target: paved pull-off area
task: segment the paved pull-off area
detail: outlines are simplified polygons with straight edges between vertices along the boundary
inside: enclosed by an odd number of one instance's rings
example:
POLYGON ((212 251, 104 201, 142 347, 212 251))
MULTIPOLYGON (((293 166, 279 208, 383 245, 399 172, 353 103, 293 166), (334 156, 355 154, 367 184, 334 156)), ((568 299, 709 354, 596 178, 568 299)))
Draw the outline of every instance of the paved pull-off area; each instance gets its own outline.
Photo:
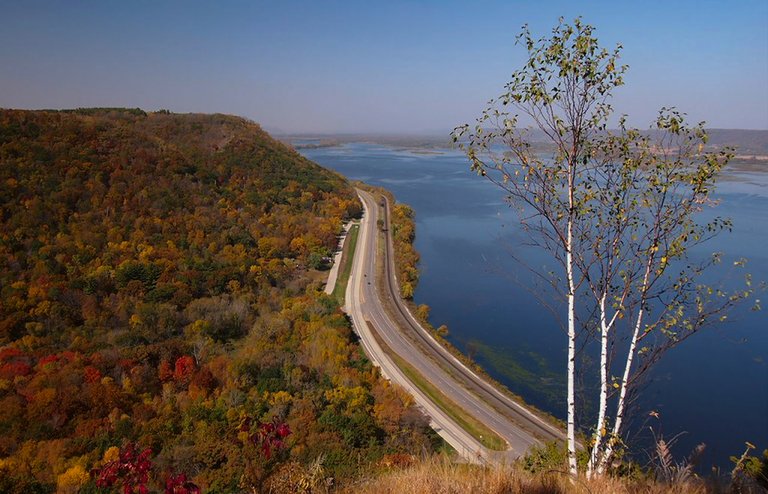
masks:
POLYGON ((327 294, 332 294, 335 288, 340 267, 343 250, 353 222, 349 221, 344 225, 343 230, 339 244, 333 258, 333 262, 330 270, 324 291, 327 294))
POLYGON ((368 356, 381 370, 384 376, 409 391, 431 420, 432 427, 463 457, 469 461, 480 463, 500 463, 509 462, 524 454, 531 446, 552 440, 564 440, 564 433, 538 417, 498 390, 458 360, 432 337, 413 317, 397 295, 389 224, 388 203, 384 202, 381 209, 369 192, 357 190, 365 209, 347 290, 346 309, 352 320, 368 356), (461 427, 408 379, 377 342, 373 329, 389 348, 416 369, 423 377, 464 410, 504 439, 508 445, 507 451, 490 451, 461 427), (377 275, 376 254, 383 251, 385 282, 396 307, 390 312, 385 309, 375 281, 377 275), (379 231, 377 224, 382 213, 386 245, 377 246, 379 231))

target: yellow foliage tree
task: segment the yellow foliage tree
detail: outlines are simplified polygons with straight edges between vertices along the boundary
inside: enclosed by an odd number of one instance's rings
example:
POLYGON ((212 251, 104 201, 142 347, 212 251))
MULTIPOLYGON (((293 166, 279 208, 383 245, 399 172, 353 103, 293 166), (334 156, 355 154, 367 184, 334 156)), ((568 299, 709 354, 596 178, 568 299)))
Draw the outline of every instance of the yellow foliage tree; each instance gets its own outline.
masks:
POLYGON ((61 494, 76 494, 82 486, 91 478, 88 472, 79 464, 68 469, 57 477, 57 492, 61 494))

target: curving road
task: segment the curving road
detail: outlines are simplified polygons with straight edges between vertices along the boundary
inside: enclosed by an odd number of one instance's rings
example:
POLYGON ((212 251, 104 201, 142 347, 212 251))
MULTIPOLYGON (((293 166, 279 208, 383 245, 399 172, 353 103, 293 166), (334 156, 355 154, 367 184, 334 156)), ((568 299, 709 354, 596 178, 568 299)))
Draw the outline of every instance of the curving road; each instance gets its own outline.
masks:
POLYGON ((392 253, 392 241, 389 232, 388 202, 383 204, 383 220, 386 227, 386 241, 382 247, 385 265, 387 295, 394 303, 392 314, 384 308, 374 278, 377 273, 376 265, 379 207, 371 194, 357 190, 365 209, 347 291, 346 308, 361 339, 364 349, 373 362, 380 367, 384 376, 408 390, 431 419, 431 425, 462 456, 470 461, 481 463, 489 462, 498 463, 508 462, 522 455, 533 445, 546 441, 565 438, 563 432, 545 422, 491 385, 457 359, 433 338, 415 319, 399 297, 392 253), (371 331, 376 332, 389 348, 408 362, 455 403, 502 437, 508 443, 508 450, 501 452, 488 450, 458 425, 413 384, 408 379, 383 350, 371 331))

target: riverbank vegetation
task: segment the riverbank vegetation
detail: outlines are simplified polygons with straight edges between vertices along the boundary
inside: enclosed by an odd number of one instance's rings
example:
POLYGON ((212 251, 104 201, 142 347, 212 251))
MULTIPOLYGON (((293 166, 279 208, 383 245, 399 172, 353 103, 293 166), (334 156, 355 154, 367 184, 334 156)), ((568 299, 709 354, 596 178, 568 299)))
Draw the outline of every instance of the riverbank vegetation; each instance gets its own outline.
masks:
POLYGON ((415 232, 414 212, 410 206, 390 200, 391 224, 395 256, 395 262, 398 280, 402 297, 408 300, 412 299, 418 282, 419 274, 418 268, 419 256, 414 246, 415 232))

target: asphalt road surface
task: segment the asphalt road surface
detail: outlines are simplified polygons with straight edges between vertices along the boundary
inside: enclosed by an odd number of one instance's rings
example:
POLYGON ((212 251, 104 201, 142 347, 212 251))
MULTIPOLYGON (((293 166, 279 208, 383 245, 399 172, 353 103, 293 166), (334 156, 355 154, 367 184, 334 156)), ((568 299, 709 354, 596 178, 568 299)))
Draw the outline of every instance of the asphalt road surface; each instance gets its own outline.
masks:
POLYGON ((500 463, 509 462, 524 454, 531 446, 552 440, 564 440, 563 432, 541 419, 501 392, 459 361, 439 343, 415 319, 400 299, 396 281, 389 224, 388 203, 377 204, 371 193, 357 190, 365 208, 347 290, 346 307, 369 358, 380 367, 384 376, 409 391, 415 398, 417 403, 430 418, 432 427, 463 457, 469 461, 480 463, 500 463), (407 378, 383 350, 372 333, 373 328, 389 348, 413 366, 423 376, 461 408, 501 436, 508 443, 507 451, 490 451, 439 408, 407 378), (376 261, 377 250, 383 251, 387 292, 382 296, 394 301, 390 311, 386 310, 378 291, 376 261), (377 224, 380 217, 383 221, 386 242, 381 247, 377 246, 379 231, 377 224))

